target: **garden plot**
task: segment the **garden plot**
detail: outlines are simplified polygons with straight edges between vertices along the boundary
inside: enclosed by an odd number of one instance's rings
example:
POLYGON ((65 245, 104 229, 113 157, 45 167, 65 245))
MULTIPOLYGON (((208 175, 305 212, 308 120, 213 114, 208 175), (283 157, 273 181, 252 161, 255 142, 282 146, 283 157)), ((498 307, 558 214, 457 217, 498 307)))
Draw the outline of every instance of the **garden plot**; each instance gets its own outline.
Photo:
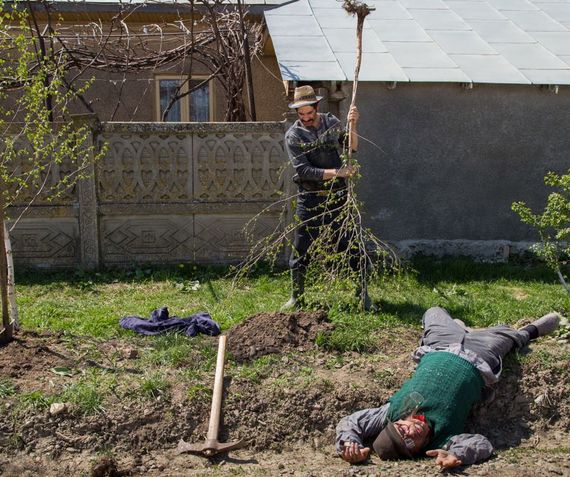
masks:
MULTIPOLYGON (((217 339, 205 337, 196 340, 174 367, 154 348, 152 338, 98 339, 61 334, 22 332, 15 341, 0 350, 0 474, 7 476, 229 475, 356 476, 432 476, 438 473, 430 460, 389 463, 373 458, 368 465, 350 466, 334 455, 334 427, 341 417, 360 408, 381 405, 413 371, 409 354, 417 344, 421 332, 404 326, 379 329, 372 337, 376 345, 373 353, 331 352, 315 347, 314 342, 333 328, 323 313, 279 314, 255 314, 229 331, 221 441, 246 439, 249 447, 211 460, 189 455, 176 455, 175 449, 180 438, 190 442, 203 442, 207 430, 217 339)), ((464 475, 513 476, 570 475, 570 351, 567 344, 545 337, 520 354, 506 359, 504 375, 493 404, 475 408, 467 431, 486 434, 499 450, 491 461, 464 469, 464 475)))

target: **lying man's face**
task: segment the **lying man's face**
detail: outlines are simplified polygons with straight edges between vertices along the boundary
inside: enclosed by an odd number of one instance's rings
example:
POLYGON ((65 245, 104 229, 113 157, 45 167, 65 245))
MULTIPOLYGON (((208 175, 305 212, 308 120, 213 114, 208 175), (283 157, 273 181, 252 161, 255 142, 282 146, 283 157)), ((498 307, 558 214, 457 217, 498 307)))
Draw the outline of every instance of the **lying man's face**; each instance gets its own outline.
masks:
POLYGON ((393 423, 407 447, 412 454, 417 454, 427 443, 429 439, 430 429, 427 423, 413 416, 410 416, 405 419, 398 420, 393 423))

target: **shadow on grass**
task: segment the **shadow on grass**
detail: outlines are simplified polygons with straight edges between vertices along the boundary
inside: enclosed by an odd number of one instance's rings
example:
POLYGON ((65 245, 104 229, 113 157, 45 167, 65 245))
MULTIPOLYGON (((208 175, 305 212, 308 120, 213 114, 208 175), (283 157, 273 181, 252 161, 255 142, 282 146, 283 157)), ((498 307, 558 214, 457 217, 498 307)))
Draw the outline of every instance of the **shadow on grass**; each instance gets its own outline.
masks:
MULTIPOLYGON (((52 284, 57 283, 72 285, 80 285, 87 282, 102 284, 121 282, 144 282, 150 280, 196 280, 206 283, 220 279, 231 279, 235 270, 233 266, 227 265, 210 265, 184 264, 163 266, 131 264, 120 268, 116 267, 102 268, 98 270, 87 270, 81 269, 73 270, 49 270, 23 269, 16 267, 16 280, 19 284, 26 285, 52 284)), ((247 278, 256 279, 266 275, 277 276, 283 273, 286 268, 272 267, 264 263, 252 269, 247 278)), ((210 290, 214 298, 217 299, 216 291, 210 290)))
POLYGON ((475 281, 482 281, 491 282, 503 279, 508 280, 515 280, 523 282, 539 282, 549 284, 557 282, 556 275, 543 264, 533 261, 518 263, 481 263, 465 257, 455 258, 438 258, 422 256, 417 256, 410 262, 409 267, 417 272, 417 281, 422 284, 434 286, 441 282, 465 283, 475 281))
POLYGON ((56 271, 30 270, 16 271, 16 281, 20 284, 27 285, 52 284, 57 283, 73 285, 79 285, 86 282, 91 282, 99 284, 104 284, 120 282, 145 282, 151 280, 198 280, 202 282, 223 278, 228 274, 229 266, 206 266, 181 264, 177 266, 133 266, 121 268, 111 268, 96 270, 87 270, 79 269, 75 271, 65 270, 56 271))
POLYGON ((412 303, 407 302, 405 303, 396 303, 381 299, 377 302, 377 304, 381 312, 391 315, 395 322, 411 325, 421 325, 421 319, 426 310, 425 307, 412 303))
MULTIPOLYGON (((91 282, 101 284, 119 282, 141 282, 164 279, 177 280, 198 280, 202 282, 220 279, 231 279, 234 270, 233 266, 184 264, 164 266, 137 265, 133 264, 119 268, 115 267, 92 271, 80 269, 74 271, 68 270, 51 271, 17 268, 16 282, 25 285, 62 283, 71 285, 91 282)), ((422 256, 416 256, 409 263, 403 273, 413 273, 420 284, 434 286, 441 282, 453 282, 458 284, 476 281, 516 280, 526 282, 557 283, 556 275, 544 265, 536 262, 509 263, 503 264, 480 263, 468 258, 438 258, 422 256)), ((272 267, 267 264, 260 264, 251 271, 247 278, 255 279, 265 276, 280 276, 287 270, 283 267, 272 267)))
MULTIPOLYGON (((390 315, 394 323, 418 326, 422 326, 422 318, 426 311, 432 306, 441 306, 446 309, 451 316, 464 319, 471 311, 468 306, 464 306, 456 303, 448 303, 440 304, 435 302, 428 306, 421 306, 417 304, 407 302, 405 303, 396 303, 381 299, 378 303, 381 312, 390 315)), ((472 325, 468 321, 467 325, 472 325)))

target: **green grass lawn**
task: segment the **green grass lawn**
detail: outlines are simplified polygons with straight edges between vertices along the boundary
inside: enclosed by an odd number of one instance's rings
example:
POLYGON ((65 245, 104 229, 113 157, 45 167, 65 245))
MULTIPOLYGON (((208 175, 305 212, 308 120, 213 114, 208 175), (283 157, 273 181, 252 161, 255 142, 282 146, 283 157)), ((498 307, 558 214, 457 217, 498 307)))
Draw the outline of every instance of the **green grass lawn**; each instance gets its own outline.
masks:
MULTIPOLYGON (((17 275, 17 289, 21 324, 25 329, 60 330, 75 334, 106 338, 133 335, 119 327, 118 319, 126 315, 149 316, 151 311, 162 306, 168 306, 171 315, 186 316, 201 310, 207 311, 225 330, 258 312, 277 311, 289 294, 288 272, 258 272, 244 284, 234 288, 225 268, 212 268, 181 265, 167 269, 141 268, 128 271, 42 273, 28 272, 17 275)), ((329 317, 336 325, 335 331, 325 344, 340 351, 353 350, 371 350, 375 331, 388 326, 399 325, 419 327, 422 313, 431 306, 443 306, 454 316, 473 326, 487 326, 499 323, 514 323, 523 318, 536 317, 553 310, 567 315, 570 310, 570 299, 559 284, 554 274, 542 266, 525 264, 480 264, 467 259, 444 259, 418 258, 408 264, 399 275, 386 277, 370 286, 370 294, 381 310, 377 314, 363 313, 346 304, 351 301, 351 296, 338 296, 338 292, 331 291, 331 296, 318 297, 313 294, 312 301, 326 302, 330 306, 329 317)), ((307 293, 311 302, 311 288, 307 293)))

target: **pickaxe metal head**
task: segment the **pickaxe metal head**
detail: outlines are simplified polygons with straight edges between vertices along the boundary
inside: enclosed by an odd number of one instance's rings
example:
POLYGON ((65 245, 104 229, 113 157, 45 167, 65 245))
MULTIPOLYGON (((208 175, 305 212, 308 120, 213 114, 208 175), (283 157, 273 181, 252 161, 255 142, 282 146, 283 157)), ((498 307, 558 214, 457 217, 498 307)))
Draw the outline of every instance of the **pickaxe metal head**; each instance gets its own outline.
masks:
POLYGON ((176 449, 177 454, 188 453, 206 457, 211 457, 217 454, 223 453, 242 448, 246 446, 246 442, 242 440, 225 443, 221 443, 214 439, 207 439, 203 444, 190 444, 181 439, 178 444, 177 451, 176 449))

